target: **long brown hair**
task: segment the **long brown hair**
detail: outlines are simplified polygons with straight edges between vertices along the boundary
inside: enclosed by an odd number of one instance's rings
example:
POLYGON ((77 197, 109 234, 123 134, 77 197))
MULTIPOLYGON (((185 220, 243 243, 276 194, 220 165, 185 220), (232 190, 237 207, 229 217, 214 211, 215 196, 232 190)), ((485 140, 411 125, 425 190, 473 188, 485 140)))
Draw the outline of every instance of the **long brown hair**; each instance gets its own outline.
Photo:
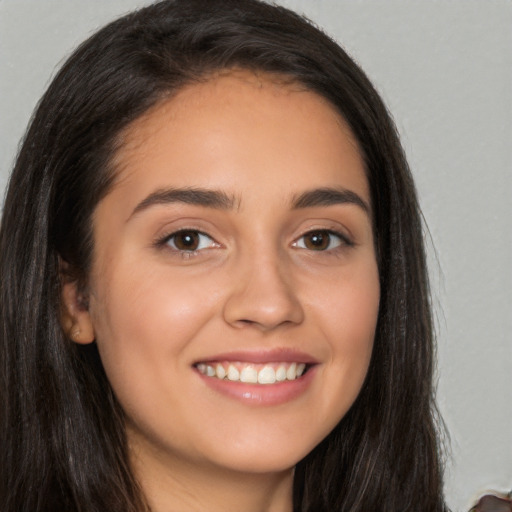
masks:
POLYGON ((145 501, 128 465, 123 413, 110 387, 94 345, 84 347, 73 344, 63 334, 59 320, 60 303, 59 257, 69 263, 80 283, 86 285, 92 250, 91 216, 99 200, 109 192, 115 170, 112 163, 123 129, 154 105, 191 82, 206 79, 212 71, 237 67, 279 74, 328 99, 351 127, 363 155, 370 187, 382 296, 373 354, 368 375, 357 401, 329 436, 296 466, 294 483, 294 512, 445 511, 432 379, 434 345, 421 220, 412 178, 392 121, 382 101, 363 72, 335 42, 303 18, 286 9, 255 0, 166 0, 135 12, 108 25, 82 44, 65 63, 39 104, 18 157, 7 192, 0 236, 0 458, 0 508, 4 512, 82 511, 146 511, 145 501))

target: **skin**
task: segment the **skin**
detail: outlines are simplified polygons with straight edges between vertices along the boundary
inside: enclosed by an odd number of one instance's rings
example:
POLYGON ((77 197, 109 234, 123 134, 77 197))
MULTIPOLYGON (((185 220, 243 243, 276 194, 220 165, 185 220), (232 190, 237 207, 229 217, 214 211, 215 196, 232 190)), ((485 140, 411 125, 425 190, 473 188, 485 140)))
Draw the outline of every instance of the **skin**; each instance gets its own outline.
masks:
POLYGON ((215 512, 229 510, 290 512, 293 467, 333 429, 355 400, 365 378, 371 354, 378 311, 380 291, 372 229, 369 192, 363 162, 353 136, 337 112, 321 97, 271 76, 234 70, 189 86, 136 121, 126 132, 116 160, 118 175, 112 191, 99 203, 93 218, 95 246, 87 311, 74 283, 64 285, 64 324, 77 343, 97 342, 106 373, 126 414, 133 468, 154 511, 186 510, 215 512), (236 399, 210 388, 193 364, 230 351, 267 352, 277 349, 299 350, 316 361, 309 385, 297 396, 275 406, 236 399), (197 188, 222 192, 229 200, 222 208, 153 198, 155 191, 197 188), (351 201, 297 206, 297 198, 311 190, 327 188, 351 192, 351 201), (203 232, 197 252, 178 250, 173 233, 185 229, 203 232), (311 232, 321 233, 327 243, 320 248, 311 244, 311 232))

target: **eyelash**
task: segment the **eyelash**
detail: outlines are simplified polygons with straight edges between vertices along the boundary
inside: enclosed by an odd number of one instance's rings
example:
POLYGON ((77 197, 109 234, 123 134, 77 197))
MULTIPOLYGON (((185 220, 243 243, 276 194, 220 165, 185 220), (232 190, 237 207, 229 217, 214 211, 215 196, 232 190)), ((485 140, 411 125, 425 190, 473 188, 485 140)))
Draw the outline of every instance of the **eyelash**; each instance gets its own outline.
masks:
MULTIPOLYGON (((167 248, 171 251, 182 256, 184 258, 190 258, 195 256, 206 249, 221 246, 211 236, 197 229, 182 229, 173 232, 162 237, 156 241, 155 245, 160 248, 167 248), (188 234, 201 238, 204 237, 208 238, 210 242, 208 247, 199 247, 195 249, 188 250, 177 247, 175 243, 177 236, 188 234), (174 240, 173 247, 170 243, 174 240)), ((333 253, 338 250, 349 247, 353 247, 355 245, 353 241, 349 239, 346 235, 338 231, 330 229, 315 229, 306 232, 298 238, 292 244, 293 248, 308 250, 312 252, 324 252, 333 253), (303 240, 308 236, 316 235, 321 242, 324 236, 328 235, 328 247, 320 249, 316 249, 306 246, 306 242, 299 246, 301 240, 303 240), (334 247, 330 247, 333 242, 333 237, 339 240, 334 247)))
POLYGON ((189 258, 199 254, 202 251, 208 248, 221 246, 208 234, 196 229, 181 229, 166 235, 157 240, 155 245, 160 248, 167 248, 171 251, 182 256, 184 258, 189 258), (179 235, 189 234, 197 236, 200 238, 205 237, 210 240, 210 247, 203 247, 189 250, 177 248, 174 242, 179 235), (170 243, 174 240, 173 247, 170 243))
POLYGON ((353 241, 349 239, 346 235, 338 231, 330 229, 314 229, 305 233, 295 241, 291 246, 301 249, 309 250, 313 252, 332 252, 345 247, 353 247, 354 245, 353 241), (329 237, 329 245, 331 245, 333 237, 337 238, 339 243, 334 247, 329 247, 322 249, 317 250, 303 246, 299 246, 299 240, 304 240, 307 236, 311 236, 313 235, 320 235, 320 238, 326 235, 329 237))

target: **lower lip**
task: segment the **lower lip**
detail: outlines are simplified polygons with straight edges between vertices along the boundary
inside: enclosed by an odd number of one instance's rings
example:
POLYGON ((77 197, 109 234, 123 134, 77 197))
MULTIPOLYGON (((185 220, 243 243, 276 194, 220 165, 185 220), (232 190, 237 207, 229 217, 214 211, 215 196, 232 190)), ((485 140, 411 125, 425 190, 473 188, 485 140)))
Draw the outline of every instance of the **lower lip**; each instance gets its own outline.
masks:
POLYGON ((293 400, 299 397, 306 392, 312 382, 316 370, 316 366, 312 366, 303 376, 292 381, 286 381, 273 384, 253 384, 236 381, 223 380, 213 377, 209 377, 198 372, 204 383, 216 392, 250 405, 279 405, 293 400))

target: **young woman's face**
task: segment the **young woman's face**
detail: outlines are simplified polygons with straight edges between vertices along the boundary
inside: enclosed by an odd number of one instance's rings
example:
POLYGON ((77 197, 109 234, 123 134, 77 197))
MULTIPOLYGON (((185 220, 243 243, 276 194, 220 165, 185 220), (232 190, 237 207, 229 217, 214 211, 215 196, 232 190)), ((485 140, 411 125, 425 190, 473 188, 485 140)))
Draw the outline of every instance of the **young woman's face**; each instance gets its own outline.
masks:
POLYGON ((95 245, 88 314, 107 375, 127 417, 129 438, 140 459, 251 472, 272 472, 291 468, 331 431, 354 402, 365 377, 370 359, 379 304, 379 281, 372 231, 369 190, 361 156, 350 130, 331 106, 316 94, 245 72, 237 72, 190 86, 130 126, 116 159, 118 174, 113 190, 99 203, 93 218, 95 245))

